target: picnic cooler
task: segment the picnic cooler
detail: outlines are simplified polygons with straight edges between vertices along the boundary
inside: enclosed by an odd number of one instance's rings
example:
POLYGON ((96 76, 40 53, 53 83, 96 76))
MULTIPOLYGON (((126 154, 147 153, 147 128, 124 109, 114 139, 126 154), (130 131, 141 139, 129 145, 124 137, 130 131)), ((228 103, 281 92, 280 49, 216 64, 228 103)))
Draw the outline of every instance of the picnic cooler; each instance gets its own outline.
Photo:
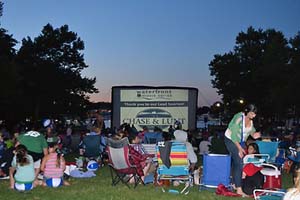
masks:
POLYGON ((230 182, 231 162, 231 157, 230 155, 220 154, 204 154, 203 159, 203 174, 201 182, 201 185, 203 185, 207 187, 217 187, 220 183, 226 186, 226 187, 230 186, 230 182))
POLYGON ((278 188, 278 189, 282 188, 281 177, 281 173, 276 166, 272 165, 267 165, 273 168, 266 168, 266 167, 261 170, 261 173, 265 176, 265 180, 264 183, 263 188, 267 189, 268 188, 278 188))

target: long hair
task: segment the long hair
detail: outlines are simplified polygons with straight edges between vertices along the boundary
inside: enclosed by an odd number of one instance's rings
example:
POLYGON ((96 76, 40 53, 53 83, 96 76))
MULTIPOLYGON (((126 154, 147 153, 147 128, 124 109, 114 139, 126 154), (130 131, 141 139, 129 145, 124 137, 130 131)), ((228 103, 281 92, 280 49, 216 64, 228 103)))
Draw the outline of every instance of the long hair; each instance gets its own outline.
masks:
POLYGON ((62 154, 59 152, 57 152, 57 158, 56 163, 56 167, 60 168, 61 166, 61 162, 62 154))
POLYGON ((16 158, 17 164, 20 164, 18 165, 23 166, 29 164, 29 161, 27 155, 27 148, 23 145, 21 144, 17 146, 16 149, 16 158))
POLYGON ((249 112, 251 112, 257 113, 257 107, 253 104, 249 104, 245 107, 244 112, 246 116, 249 112))
POLYGON ((49 143, 48 146, 48 148, 53 148, 55 153, 57 153, 56 166, 56 167, 60 168, 61 166, 61 160, 62 156, 61 152, 57 149, 58 145, 57 147, 57 143, 53 142, 54 143, 49 143))

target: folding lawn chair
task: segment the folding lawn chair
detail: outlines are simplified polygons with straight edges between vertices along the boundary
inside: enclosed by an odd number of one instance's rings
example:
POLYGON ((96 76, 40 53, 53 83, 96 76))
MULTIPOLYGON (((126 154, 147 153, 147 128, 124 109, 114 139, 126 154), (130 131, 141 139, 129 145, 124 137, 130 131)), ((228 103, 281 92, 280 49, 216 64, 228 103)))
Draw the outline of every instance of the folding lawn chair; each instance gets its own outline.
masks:
POLYGON ((260 141, 256 141, 257 145, 258 145, 260 154, 246 155, 244 159, 243 158, 244 164, 251 163, 255 164, 256 165, 262 166, 264 168, 260 171, 264 176, 264 183, 263 188, 267 190, 271 190, 275 189, 277 190, 281 188, 281 171, 282 163, 276 163, 277 158, 278 151, 279 153, 278 146, 279 142, 260 141))
POLYGON ((278 149, 278 144, 280 143, 276 142, 262 141, 256 141, 256 145, 257 144, 259 148, 259 152, 262 154, 267 154, 269 155, 269 159, 265 162, 270 163, 276 164, 276 160, 278 149))
POLYGON ((128 187, 130 188, 129 184, 128 184, 131 178, 134 178, 134 189, 140 183, 144 184, 144 183, 140 176, 138 175, 136 166, 130 164, 129 157, 130 157, 129 150, 129 142, 127 137, 120 140, 115 140, 110 138, 106 138, 107 150, 109 161, 108 166, 109 164, 111 174, 112 182, 112 186, 116 185, 120 182, 124 183, 128 187))
POLYGON ((278 157, 278 146, 278 142, 260 141, 256 141, 257 145, 258 145, 260 154, 254 154, 246 155, 243 159, 244 164, 252 163, 257 166, 262 167, 260 171, 263 176, 264 176, 262 188, 253 190, 254 199, 259 200, 278 199, 282 199, 285 193, 281 189, 282 184, 281 183, 281 173, 280 168, 282 164, 278 158, 282 158, 282 154, 278 157))
POLYGON ((106 143, 103 140, 102 136, 98 135, 88 135, 83 138, 82 144, 81 144, 84 149, 84 151, 83 155, 85 159, 84 160, 84 166, 88 161, 93 160, 94 160, 98 162, 102 162, 100 163, 103 164, 103 159, 102 161, 103 156, 102 155, 104 152, 104 146, 106 146, 102 143, 106 143))
POLYGON ((268 164, 263 164, 264 168, 261 172, 265 177, 264 189, 272 188, 279 189, 281 188, 281 169, 283 165, 282 160, 281 158, 285 155, 279 152, 281 151, 278 148, 278 146, 279 142, 278 142, 257 141, 256 142, 259 147, 259 152, 263 154, 267 154, 271 157, 270 158, 266 163, 268 164))
POLYGON ((253 192, 254 199, 257 200, 282 200, 285 194, 286 193, 282 190, 269 190, 259 189, 255 189, 253 192))
POLYGON ((243 163, 244 165, 249 163, 253 163, 255 165, 260 165, 267 162, 267 161, 271 159, 270 158, 269 154, 247 154, 249 155, 245 155, 243 159, 243 163))
POLYGON ((155 162, 157 162, 156 146, 156 145, 157 144, 142 144, 142 145, 145 150, 147 154, 150 154, 154 155, 153 160, 155 162))
MULTIPOLYGON (((156 148, 158 161, 157 176, 157 181, 159 182, 164 180, 171 181, 177 181, 185 183, 184 188, 180 190, 174 190, 169 189, 169 192, 176 193, 184 194, 188 194, 189 190, 192 185, 193 178, 189 170, 189 161, 187 155, 187 151, 185 143, 167 141, 165 142, 159 142, 156 148)), ((163 193, 166 190, 162 187, 163 193)))
MULTIPOLYGON (((251 161, 251 160, 246 163, 246 164, 251 163, 252 163, 261 167, 263 167, 260 171, 260 173, 264 176, 263 179, 263 183, 259 188, 253 190, 253 195, 256 200, 266 200, 270 199, 274 200, 278 199, 282 199, 285 193, 281 188, 282 187, 281 180, 281 173, 277 166, 276 166, 272 164, 265 163, 261 156, 260 159, 251 161)), ((245 156, 244 160, 245 162, 246 158, 245 156)), ((255 184, 258 183, 258 179, 255 184)), ((259 154, 254 154, 257 155, 261 155, 259 154)))

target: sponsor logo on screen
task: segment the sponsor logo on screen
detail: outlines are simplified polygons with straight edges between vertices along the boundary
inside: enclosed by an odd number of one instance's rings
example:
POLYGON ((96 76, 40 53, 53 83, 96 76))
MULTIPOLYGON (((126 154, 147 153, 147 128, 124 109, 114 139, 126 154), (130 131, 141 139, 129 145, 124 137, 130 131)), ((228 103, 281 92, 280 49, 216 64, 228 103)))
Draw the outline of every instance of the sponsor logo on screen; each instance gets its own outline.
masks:
POLYGON ((146 125, 149 129, 154 129, 154 127, 157 127, 163 130, 168 128, 169 126, 174 124, 175 122, 176 121, 180 121, 183 125, 186 121, 186 118, 175 118, 167 111, 162 109, 154 108, 151 108, 140 111, 135 117, 136 118, 127 118, 123 119, 123 123, 127 123, 132 124, 141 128, 146 125))
POLYGON ((154 89, 152 90, 137 90, 136 93, 137 98, 142 99, 148 100, 159 99, 166 99, 168 100, 172 98, 172 90, 168 89, 162 90, 154 89))

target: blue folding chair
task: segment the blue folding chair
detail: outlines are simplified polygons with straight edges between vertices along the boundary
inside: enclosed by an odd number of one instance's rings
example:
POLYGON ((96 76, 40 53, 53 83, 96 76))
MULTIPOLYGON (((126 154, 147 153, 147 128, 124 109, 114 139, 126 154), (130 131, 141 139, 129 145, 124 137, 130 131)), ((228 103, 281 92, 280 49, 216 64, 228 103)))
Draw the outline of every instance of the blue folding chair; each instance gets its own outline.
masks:
POLYGON ((285 150, 279 148, 279 142, 261 141, 256 141, 257 144, 259 148, 259 152, 262 154, 267 154, 270 156, 269 159, 266 160, 266 163, 269 163, 274 165, 280 169, 278 170, 281 170, 286 160, 285 154, 285 150))
POLYGON ((258 145, 260 154, 268 154, 270 156, 268 160, 266 161, 269 163, 277 164, 276 163, 276 158, 277 154, 278 146, 279 143, 277 142, 261 141, 256 141, 257 145, 258 145))
POLYGON ((147 132, 146 134, 145 132, 144 139, 144 143, 149 144, 156 144, 156 143, 161 141, 163 140, 162 133, 160 132, 147 132))
POLYGON ((84 137, 82 143, 82 147, 84 148, 84 152, 83 156, 89 159, 97 159, 97 160, 101 158, 101 153, 103 152, 103 148, 101 148, 102 142, 101 144, 102 139, 100 135, 88 135, 84 137))

